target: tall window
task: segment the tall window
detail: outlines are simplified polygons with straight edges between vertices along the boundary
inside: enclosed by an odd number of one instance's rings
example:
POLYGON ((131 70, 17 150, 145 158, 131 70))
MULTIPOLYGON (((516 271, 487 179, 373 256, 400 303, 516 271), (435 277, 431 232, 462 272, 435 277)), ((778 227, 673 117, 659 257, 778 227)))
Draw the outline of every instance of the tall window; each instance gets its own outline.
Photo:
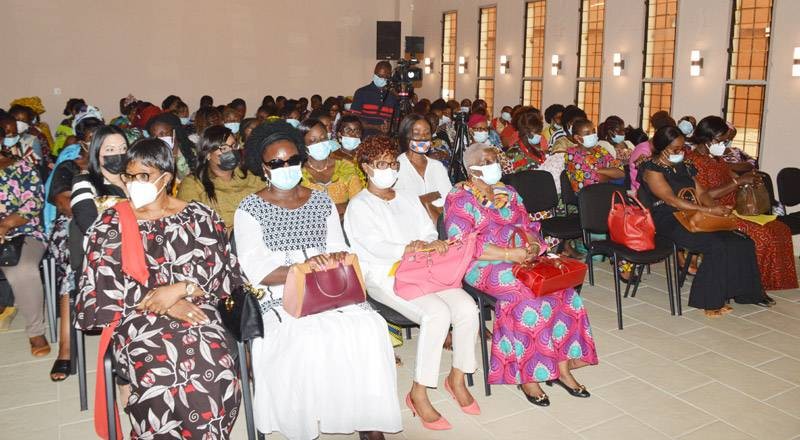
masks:
POLYGON ((480 8, 479 33, 478 74, 478 82, 477 97, 486 101, 489 112, 493 110, 494 79, 495 71, 495 52, 496 30, 496 6, 480 8))
POLYGON ((735 7, 733 12, 729 56, 729 64, 724 113, 727 120, 733 123, 738 131, 732 145, 742 149, 752 156, 758 156, 762 126, 762 117, 766 84, 773 0, 735 0, 735 7))
POLYGON ((588 118, 597 124, 599 119, 602 65, 605 0, 581 0, 581 7, 580 11, 581 23, 577 86, 576 97, 576 104, 586 112, 588 118))
POLYGON ((455 99, 456 71, 456 52, 457 30, 457 11, 451 11, 443 13, 442 22, 442 50, 441 79, 441 97, 446 100, 455 99))
POLYGON ((524 105, 542 108, 542 81, 544 62, 544 42, 545 28, 546 0, 535 0, 526 2, 525 24, 526 22, 525 32, 522 100, 524 105))
POLYGON ((641 103, 641 126, 646 132, 651 132, 649 118, 653 113, 664 110, 671 113, 671 105, 673 86, 673 77, 677 15, 677 0, 648 0, 646 4, 647 10, 645 50, 645 65, 643 76, 641 103))

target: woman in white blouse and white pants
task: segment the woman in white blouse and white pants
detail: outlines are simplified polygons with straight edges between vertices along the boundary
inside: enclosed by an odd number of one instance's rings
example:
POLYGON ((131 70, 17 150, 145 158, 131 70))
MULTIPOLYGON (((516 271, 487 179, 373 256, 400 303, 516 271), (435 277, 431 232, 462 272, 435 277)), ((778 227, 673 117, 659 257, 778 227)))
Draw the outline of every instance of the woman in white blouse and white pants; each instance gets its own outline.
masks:
POLYGON ((475 345, 479 321, 477 308, 473 299, 460 287, 430 293, 409 301, 399 297, 394 290, 394 277, 389 275, 393 265, 407 252, 427 247, 446 250, 446 243, 438 240, 436 230, 416 194, 391 189, 397 178, 397 168, 402 167, 397 160, 397 152, 387 137, 376 137, 364 141, 359 148, 359 163, 369 179, 367 188, 351 199, 344 217, 344 227, 352 249, 358 255, 370 297, 390 307, 420 325, 413 387, 406 399, 407 406, 420 416, 425 427, 431 429, 450 429, 450 424, 430 405, 426 389, 438 387, 442 347, 451 325, 453 326, 453 365, 444 385, 465 413, 478 415, 480 410, 464 384, 464 373, 472 373, 476 370, 475 345))

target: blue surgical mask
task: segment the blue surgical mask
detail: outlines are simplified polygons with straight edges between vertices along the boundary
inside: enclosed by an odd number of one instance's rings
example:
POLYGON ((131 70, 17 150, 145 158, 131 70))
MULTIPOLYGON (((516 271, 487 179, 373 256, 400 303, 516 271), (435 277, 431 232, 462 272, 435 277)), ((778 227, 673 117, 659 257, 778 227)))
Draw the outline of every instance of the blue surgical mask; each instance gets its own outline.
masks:
POLYGON ((473 134, 473 140, 478 143, 486 143, 489 137, 489 135, 488 131, 474 131, 473 134))
POLYGON ((191 122, 189 117, 182 117, 181 116, 180 121, 183 126, 186 126, 190 124, 190 122, 191 122))
POLYGON ((381 77, 377 75, 373 75, 373 79, 372 81, 375 86, 379 88, 384 88, 387 84, 387 79, 381 77))
POLYGON ((583 146, 587 148, 591 148, 596 146, 597 145, 599 141, 598 136, 596 133, 592 133, 584 136, 582 136, 583 142, 583 146))
POLYGON ((683 120, 678 123, 678 127, 681 132, 686 136, 690 136, 693 132, 694 128, 691 123, 687 120, 683 120))
POLYGON ((614 134, 611 139, 614 144, 618 144, 624 142, 625 138, 625 136, 620 134, 614 134))
POLYGON ((669 162, 676 164, 681 163, 684 159, 684 153, 681 153, 677 154, 670 154, 668 157, 669 162))
POLYGON ((302 178, 302 172, 300 164, 293 166, 285 167, 274 169, 270 169, 267 179, 271 185, 275 185, 278 189, 285 190, 289 190, 295 187, 299 183, 302 178))
POLYGON ((224 126, 230 130, 233 134, 237 134, 239 131, 240 127, 240 123, 238 122, 231 122, 227 123, 224 123, 224 126))
POLYGON ((470 169, 472 170, 481 171, 482 175, 477 177, 482 180, 489 185, 493 185, 500 181, 502 177, 502 169, 499 163, 494 163, 489 165, 479 166, 471 166, 470 169))
POLYGON ((312 144, 307 147, 309 155, 314 159, 320 161, 327 159, 331 152, 329 141, 323 141, 312 144))
POLYGON ((334 152, 340 149, 342 147, 341 146, 336 140, 332 139, 331 138, 328 142, 329 146, 331 152, 334 152))
POLYGON ((510 122, 512 119, 512 115, 508 112, 502 112, 501 115, 501 119, 507 121, 505 122, 510 122))
POLYGON ((541 135, 537 134, 533 134, 533 135, 527 137, 528 144, 531 145, 539 145, 541 141, 541 135))
POLYGON ((300 125, 300 121, 296 119, 290 118, 291 119, 286 119, 286 122, 295 128, 296 128, 300 125))
POLYGON ((341 143, 344 149, 348 151, 352 151, 356 149, 361 143, 361 139, 356 137, 349 137, 345 136, 341 138, 341 143))
POLYGON ((19 142, 21 136, 17 135, 16 136, 10 137, 5 137, 3 140, 3 145, 7 147, 11 147, 15 145, 19 142))

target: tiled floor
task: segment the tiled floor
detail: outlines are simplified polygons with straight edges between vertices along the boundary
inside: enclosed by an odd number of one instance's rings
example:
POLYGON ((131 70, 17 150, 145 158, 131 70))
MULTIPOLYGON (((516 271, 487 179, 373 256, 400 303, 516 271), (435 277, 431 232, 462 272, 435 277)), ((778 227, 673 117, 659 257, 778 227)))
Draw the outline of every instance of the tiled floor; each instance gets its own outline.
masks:
MULTIPOLYGON (((429 391, 437 408, 454 424, 454 430, 442 432, 425 431, 407 409, 403 412, 405 431, 389 438, 481 440, 486 439, 637 439, 727 440, 742 439, 800 439, 800 290, 773 292, 778 304, 770 310, 734 304, 735 312, 719 320, 709 320, 699 311, 686 307, 683 317, 669 316, 664 278, 655 267, 652 275, 647 276, 636 298, 624 299, 625 330, 617 331, 611 273, 600 268, 597 272, 597 285, 583 290, 601 361, 600 365, 579 370, 575 375, 594 394, 588 399, 574 399, 560 389, 548 389, 553 404, 548 408, 532 407, 513 386, 494 386, 492 397, 484 397, 481 379, 472 390, 483 410, 481 417, 464 416, 442 390, 429 391)), ((56 385, 46 377, 56 352, 46 359, 35 360, 29 356, 21 319, 17 319, 10 332, 0 335, 0 439, 53 440, 93 439, 92 412, 79 412, 75 377, 56 385)), ((403 395, 410 384, 416 337, 397 350, 405 363, 398 371, 398 382, 403 395)), ((97 339, 89 339, 88 358, 92 372, 94 363, 97 339)), ((243 418, 237 423, 235 439, 245 439, 243 418)), ((357 436, 323 436, 323 438, 357 438, 357 436)), ((441 365, 449 365, 450 355, 445 355, 441 365)), ((90 391, 95 378, 89 374, 90 391)), ((683 288, 686 305, 688 285, 683 288)), ((283 438, 275 434, 267 439, 283 438)))

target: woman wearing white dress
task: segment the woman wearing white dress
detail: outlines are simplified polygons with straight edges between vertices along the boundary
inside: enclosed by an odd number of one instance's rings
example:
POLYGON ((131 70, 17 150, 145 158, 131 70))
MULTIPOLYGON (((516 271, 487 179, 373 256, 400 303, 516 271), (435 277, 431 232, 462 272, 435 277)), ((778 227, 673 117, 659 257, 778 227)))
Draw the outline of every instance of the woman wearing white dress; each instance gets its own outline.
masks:
POLYGON ((283 287, 290 265, 307 261, 322 265, 331 260, 342 260, 347 249, 336 208, 326 194, 299 186, 302 164, 307 155, 302 136, 286 122, 278 121, 256 127, 246 144, 246 162, 251 172, 266 176, 268 184, 266 188, 244 199, 235 213, 235 239, 242 269, 250 282, 268 291, 261 304, 264 321, 264 337, 254 340, 252 350, 255 389, 254 406, 256 425, 259 431, 266 433, 277 431, 291 439, 313 439, 324 433, 348 433, 359 431, 362 438, 383 439, 383 432, 396 432, 402 429, 400 412, 396 390, 396 367, 385 320, 365 305, 353 305, 300 318, 289 316, 282 307, 283 287))
POLYGON ((479 325, 478 311, 474 300, 460 287, 426 293, 413 299, 403 299, 394 292, 394 278, 389 273, 393 265, 407 253, 430 247, 441 252, 447 251, 447 243, 437 239, 437 232, 416 194, 393 190, 400 165, 397 160, 398 152, 388 137, 370 137, 359 146, 358 161, 368 179, 368 187, 351 199, 344 217, 344 227, 352 247, 358 256, 363 269, 370 297, 390 307, 420 325, 414 381, 405 402, 412 412, 419 415, 424 427, 435 430, 451 429, 451 425, 432 405, 427 396, 427 388, 436 388, 439 383, 439 370, 443 344, 452 323, 453 329, 453 367, 444 381, 444 387, 466 414, 480 415, 480 408, 465 386, 465 373, 472 373, 476 370, 475 343, 479 325))

